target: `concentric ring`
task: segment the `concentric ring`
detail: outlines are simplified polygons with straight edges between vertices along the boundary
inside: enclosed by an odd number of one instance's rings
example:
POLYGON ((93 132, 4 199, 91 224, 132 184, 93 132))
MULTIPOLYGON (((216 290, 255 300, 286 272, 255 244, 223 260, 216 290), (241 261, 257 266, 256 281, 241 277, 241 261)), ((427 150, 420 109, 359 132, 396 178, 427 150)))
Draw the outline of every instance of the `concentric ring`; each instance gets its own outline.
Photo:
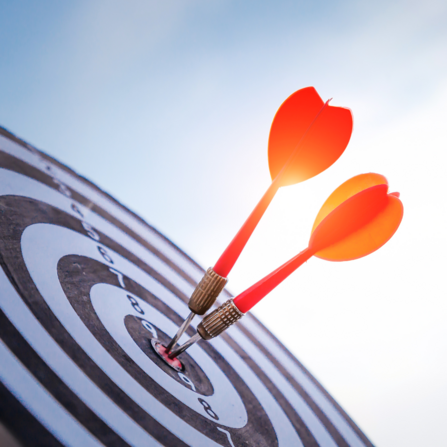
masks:
POLYGON ((144 345, 144 331, 153 331, 160 337, 172 334, 189 311, 185 303, 203 273, 202 269, 162 235, 97 188, 37 150, 3 132, 0 136, 0 280, 0 357, 0 417, 27 446, 39 439, 46 445, 171 445, 342 446, 364 447, 372 445, 343 411, 296 359, 253 317, 248 316, 221 337, 191 351, 191 375, 173 377, 154 363, 144 345), (16 410, 16 419, 7 416, 6 405, 16 410))

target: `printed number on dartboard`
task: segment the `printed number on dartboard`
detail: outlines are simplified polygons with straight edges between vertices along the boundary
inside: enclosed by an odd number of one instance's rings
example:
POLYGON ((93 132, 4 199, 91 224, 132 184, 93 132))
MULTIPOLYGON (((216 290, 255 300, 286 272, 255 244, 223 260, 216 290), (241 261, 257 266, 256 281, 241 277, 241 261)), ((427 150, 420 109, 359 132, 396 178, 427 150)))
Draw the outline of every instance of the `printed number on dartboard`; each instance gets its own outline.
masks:
POLYGON ((198 398, 198 400, 204 408, 205 411, 208 415, 216 420, 219 420, 219 418, 216 413, 212 410, 211 406, 203 399, 202 398, 198 398))

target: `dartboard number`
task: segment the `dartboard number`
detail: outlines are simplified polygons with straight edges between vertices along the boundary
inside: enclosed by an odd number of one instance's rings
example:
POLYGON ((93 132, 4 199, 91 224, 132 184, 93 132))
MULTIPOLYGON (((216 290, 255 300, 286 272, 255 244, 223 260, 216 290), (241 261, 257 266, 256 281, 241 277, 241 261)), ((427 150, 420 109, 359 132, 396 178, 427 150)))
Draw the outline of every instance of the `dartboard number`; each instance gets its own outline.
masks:
POLYGON ((92 238, 93 240, 97 241, 101 240, 99 236, 93 228, 92 226, 87 223, 87 222, 83 221, 82 224, 82 225, 86 231, 88 236, 92 238))
POLYGON ((152 326, 154 325, 150 324, 147 320, 141 320, 142 326, 148 331, 152 334, 154 339, 158 339, 158 335, 156 329, 152 326))
POLYGON ((59 191, 64 195, 70 199, 72 195, 71 192, 67 186, 56 177, 51 166, 49 165, 43 160, 42 159, 40 155, 37 151, 33 150, 33 151, 39 160, 42 161, 48 173, 52 178, 52 179, 59 187, 59 191))
POLYGON ((113 273, 117 276, 120 286, 125 289, 124 276, 122 273, 115 269, 110 267, 109 270, 109 271, 113 273))
POLYGON ((141 308, 138 302, 135 298, 130 295, 127 295, 127 297, 135 311, 143 315, 145 314, 144 310, 141 308))
POLYGON ((198 400, 202 406, 203 406, 206 413, 211 417, 216 420, 219 420, 219 418, 216 413, 212 410, 211 406, 203 399, 202 398, 198 398, 198 400))
POLYGON ((56 178, 53 177, 53 181, 59 186, 59 191, 64 195, 69 198, 71 197, 71 193, 69 189, 66 185, 56 178))
POLYGON ((82 212, 75 203, 72 203, 71 206, 72 210, 78 214, 81 218, 84 218, 84 216, 82 212))
POLYGON ((99 246, 97 247, 99 252, 106 261, 112 264, 114 263, 112 259, 105 249, 101 246, 99 246))
MULTIPOLYGON (((52 180, 57 184, 59 188, 59 192, 60 192, 64 195, 70 199, 72 195, 71 192, 67 186, 52 174, 52 170, 50 166, 46 165, 46 169, 52 176, 52 180)), ((96 241, 99 241, 100 239, 99 235, 96 232, 87 222, 83 221, 82 224, 88 235, 90 237, 96 241)), ((84 215, 75 203, 72 203, 71 206, 72 210, 76 212, 83 220, 84 215)))
MULTIPOLYGON (((98 234, 93 228, 92 226, 83 220, 82 220, 81 224, 86 231, 88 236, 93 239, 93 240, 98 241, 100 240, 100 236, 98 234)), ((81 217, 81 219, 84 219, 84 215, 77 205, 74 203, 71 204, 71 209, 81 217)))
POLYGON ((187 376, 180 372, 178 372, 178 375, 181 380, 185 383, 195 392, 196 392, 196 388, 194 384, 187 376))

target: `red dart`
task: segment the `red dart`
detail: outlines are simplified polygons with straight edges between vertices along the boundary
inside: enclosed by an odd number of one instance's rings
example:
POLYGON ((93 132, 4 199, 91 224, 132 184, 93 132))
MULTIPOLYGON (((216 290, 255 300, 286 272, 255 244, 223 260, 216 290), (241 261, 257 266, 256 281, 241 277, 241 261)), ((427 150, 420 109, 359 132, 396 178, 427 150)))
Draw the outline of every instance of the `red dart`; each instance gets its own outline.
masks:
POLYGON ((308 247, 292 259, 235 298, 233 303, 242 313, 246 313, 265 296, 313 255, 323 259, 334 261, 344 261, 356 259, 367 255, 375 251, 385 244, 392 236, 399 226, 403 216, 403 206, 396 193, 387 194, 388 186, 386 178, 378 174, 364 174, 352 178, 336 189, 326 201, 320 210, 314 223, 308 247))
POLYGON ((399 193, 388 193, 388 182, 382 175, 370 173, 356 176, 345 182, 332 193, 320 209, 313 226, 308 247, 283 265, 236 297, 227 301, 204 318, 197 328, 197 334, 192 337, 183 345, 168 356, 173 358, 201 339, 208 340, 217 336, 238 320, 271 291, 313 255, 331 261, 346 261, 363 257, 375 251, 385 244, 397 230, 403 217, 403 206, 399 198, 399 193))
POLYGON ((196 314, 203 315, 210 309, 227 282, 227 277, 267 208, 280 187, 299 183, 317 175, 332 165, 343 153, 350 139, 353 125, 351 111, 345 108, 329 106, 329 100, 325 104, 312 86, 297 91, 287 98, 279 108, 273 120, 270 132, 268 146, 268 159, 272 182, 268 189, 246 221, 220 257, 214 267, 209 269, 194 291, 189 302, 190 313, 166 348, 167 352, 171 351, 187 328, 196 314))
POLYGON ((218 260, 214 267, 214 272, 223 277, 227 277, 271 201, 280 187, 299 183, 317 175, 327 169, 341 156, 350 140, 353 126, 352 115, 349 109, 329 106, 329 100, 325 104, 312 86, 297 91, 287 98, 277 111, 271 126, 268 145, 268 159, 272 183, 244 224, 218 260))

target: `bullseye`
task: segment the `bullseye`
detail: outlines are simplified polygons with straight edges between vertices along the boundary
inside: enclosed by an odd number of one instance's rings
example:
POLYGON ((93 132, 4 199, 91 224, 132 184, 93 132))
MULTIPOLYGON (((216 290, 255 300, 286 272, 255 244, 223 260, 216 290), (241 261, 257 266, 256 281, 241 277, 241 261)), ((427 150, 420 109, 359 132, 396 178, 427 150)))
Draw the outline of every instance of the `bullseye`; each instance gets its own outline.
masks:
POLYGON ((168 365, 175 370, 179 372, 179 371, 183 371, 184 369, 183 365, 180 360, 175 357, 171 359, 168 355, 167 350, 166 352, 166 347, 164 346, 159 342, 154 339, 151 339, 151 345, 154 350, 159 357, 168 365))

